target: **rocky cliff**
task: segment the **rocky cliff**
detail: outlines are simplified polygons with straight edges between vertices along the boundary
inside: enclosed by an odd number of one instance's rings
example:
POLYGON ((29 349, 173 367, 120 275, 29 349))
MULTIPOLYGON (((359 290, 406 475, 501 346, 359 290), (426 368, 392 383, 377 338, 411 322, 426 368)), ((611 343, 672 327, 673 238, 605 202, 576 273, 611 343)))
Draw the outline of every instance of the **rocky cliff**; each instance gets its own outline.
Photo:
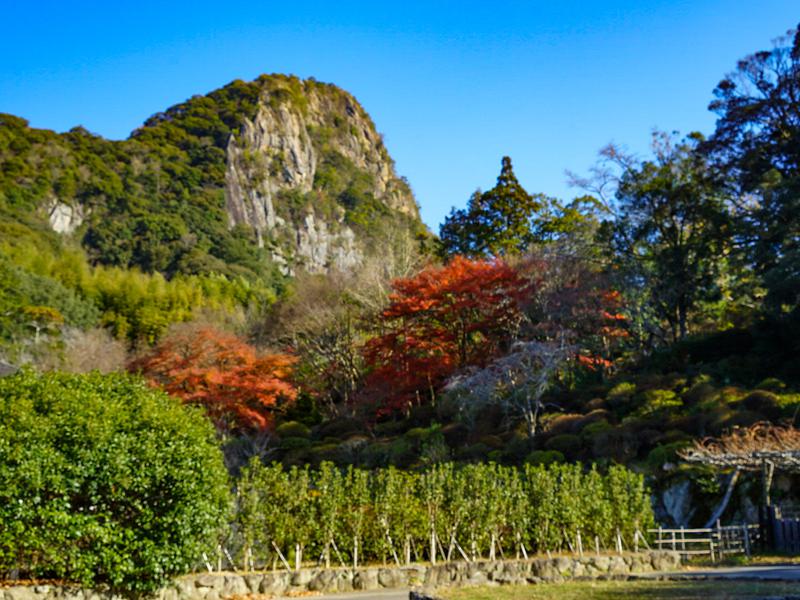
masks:
POLYGON ((370 253, 377 252, 386 231, 404 229, 414 236, 428 236, 409 185, 395 173, 394 165, 371 119, 352 95, 332 85, 280 75, 268 75, 251 82, 236 81, 204 96, 197 96, 153 116, 127 140, 110 142, 79 127, 63 134, 30 128, 23 118, 0 114, 0 218, 10 230, 48 225, 52 231, 81 243, 94 262, 161 272, 167 274, 208 272, 261 277, 270 272, 353 270, 370 253))
POLYGON ((245 225, 255 231, 259 247, 271 242, 273 258, 283 264, 292 261, 312 272, 332 268, 347 270, 359 264, 365 249, 347 212, 360 208, 355 204, 376 203, 379 208, 419 221, 418 209, 410 189, 395 173, 393 163, 369 116, 351 95, 333 86, 289 78, 265 80, 254 117, 244 118, 239 130, 230 136, 226 149, 225 194, 227 211, 232 225, 245 225))

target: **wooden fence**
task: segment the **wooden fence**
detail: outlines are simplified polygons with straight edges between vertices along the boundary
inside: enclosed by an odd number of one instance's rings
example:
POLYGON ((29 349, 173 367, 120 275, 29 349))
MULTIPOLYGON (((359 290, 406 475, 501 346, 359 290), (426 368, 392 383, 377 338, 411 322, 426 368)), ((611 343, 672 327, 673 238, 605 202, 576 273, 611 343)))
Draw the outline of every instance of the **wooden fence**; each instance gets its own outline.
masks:
POLYGON ((690 528, 670 529, 661 528, 648 530, 655 538, 655 547, 660 550, 670 550, 678 552, 685 557, 699 555, 708 555, 714 561, 718 560, 727 555, 744 554, 749 557, 761 538, 760 530, 758 525, 738 525, 722 526, 718 523, 715 528, 690 528))
POLYGON ((795 554, 800 553, 800 520, 797 516, 791 517, 784 516, 782 508, 775 506, 769 506, 768 519, 766 524, 771 535, 771 544, 774 550, 781 552, 791 553, 795 554))

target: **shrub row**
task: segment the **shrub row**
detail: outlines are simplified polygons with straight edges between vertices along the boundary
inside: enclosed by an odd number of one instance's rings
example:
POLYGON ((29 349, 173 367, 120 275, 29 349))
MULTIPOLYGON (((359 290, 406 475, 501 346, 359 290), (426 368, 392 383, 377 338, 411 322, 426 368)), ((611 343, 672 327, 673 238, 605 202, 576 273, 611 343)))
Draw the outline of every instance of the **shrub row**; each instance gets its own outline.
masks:
POLYGON ((396 561, 488 556, 515 556, 519 553, 565 549, 574 544, 578 530, 586 541, 597 536, 605 547, 612 547, 617 529, 630 541, 635 529, 645 529, 653 524, 653 514, 643 476, 614 465, 605 474, 576 465, 505 467, 491 463, 457 466, 446 462, 421 473, 407 472, 390 468, 368 471, 351 467, 343 471, 326 462, 318 470, 296 467, 286 469, 278 464, 266 466, 256 460, 245 468, 238 483, 236 522, 239 557, 260 564, 300 561, 302 557, 320 559, 329 564, 355 564, 371 561, 396 561))

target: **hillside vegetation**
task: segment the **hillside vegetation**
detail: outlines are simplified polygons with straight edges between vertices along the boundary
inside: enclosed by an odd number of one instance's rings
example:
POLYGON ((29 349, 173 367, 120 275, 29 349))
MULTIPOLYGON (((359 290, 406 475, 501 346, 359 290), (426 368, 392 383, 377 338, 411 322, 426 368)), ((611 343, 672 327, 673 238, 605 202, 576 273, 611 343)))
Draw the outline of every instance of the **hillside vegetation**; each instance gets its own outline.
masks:
MULTIPOLYGON (((279 460, 300 478, 305 466, 348 469, 389 467, 428 472, 440 463, 496 463, 495 470, 575 463, 608 474, 619 463, 644 475, 654 493, 656 516, 665 523, 687 524, 706 520, 728 474, 682 463, 678 453, 693 441, 763 421, 796 424, 800 404, 800 33, 792 32, 773 48, 745 58, 716 87, 710 107, 719 117, 712 135, 655 133, 649 155, 633 156, 609 144, 587 176, 571 175, 583 194, 569 201, 527 191, 517 179, 510 157, 503 157, 497 183, 451 211, 435 241, 420 223, 410 187, 396 173, 373 123, 351 95, 332 86, 278 75, 233 84, 155 115, 125 141, 112 142, 78 129, 62 134, 32 129, 19 117, 0 116, 0 350, 7 361, 45 371, 130 370, 184 403, 200 406, 215 425, 231 475, 259 473, 257 465, 279 460)), ((752 512, 755 491, 743 485, 727 516, 752 512)), ((778 500, 791 497, 791 481, 779 474, 778 500)))

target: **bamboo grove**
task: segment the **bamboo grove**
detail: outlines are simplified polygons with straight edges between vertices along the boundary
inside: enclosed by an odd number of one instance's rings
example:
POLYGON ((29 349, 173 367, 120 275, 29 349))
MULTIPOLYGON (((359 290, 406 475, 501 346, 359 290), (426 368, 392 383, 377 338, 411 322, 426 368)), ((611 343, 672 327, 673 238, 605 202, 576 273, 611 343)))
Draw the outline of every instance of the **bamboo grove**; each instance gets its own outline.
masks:
POLYGON ((597 541, 605 548, 613 547, 617 531, 630 541, 637 529, 645 530, 653 524, 652 509, 643 476, 616 465, 606 473, 573 465, 506 467, 491 463, 459 466, 447 462, 418 473, 389 468, 369 471, 351 467, 342 471, 330 463, 323 463, 318 470, 274 464, 267 466, 256 460, 245 468, 238 483, 234 535, 226 542, 246 567, 283 566, 288 569, 312 560, 328 566, 348 566, 374 562, 403 564, 415 561, 467 560, 521 557, 531 553, 574 549, 577 535, 597 541))

